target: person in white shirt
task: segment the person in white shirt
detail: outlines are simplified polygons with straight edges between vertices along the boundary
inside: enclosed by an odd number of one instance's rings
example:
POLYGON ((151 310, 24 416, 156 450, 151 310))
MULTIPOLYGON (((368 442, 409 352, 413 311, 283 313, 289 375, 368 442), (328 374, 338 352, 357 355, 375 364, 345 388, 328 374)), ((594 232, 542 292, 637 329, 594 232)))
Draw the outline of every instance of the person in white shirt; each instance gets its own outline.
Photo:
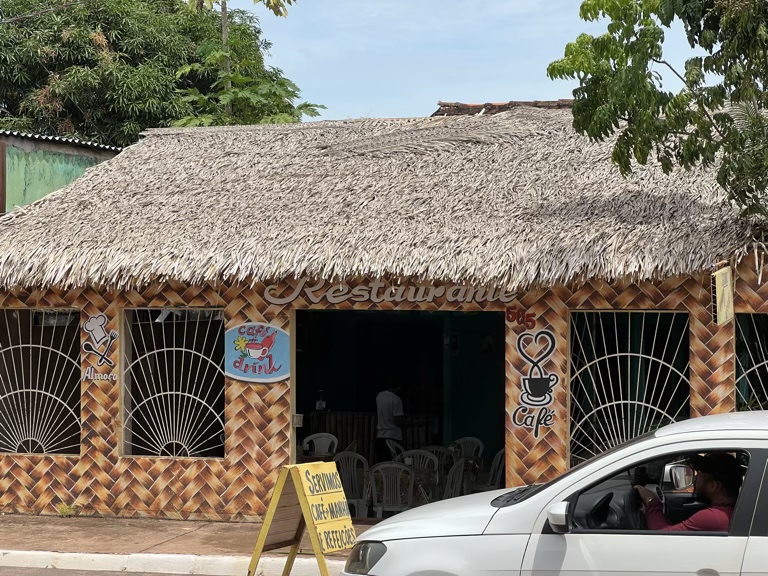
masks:
POLYGON ((403 436, 401 427, 404 423, 404 417, 403 402, 397 393, 400 391, 401 385, 394 385, 378 394, 376 398, 377 412, 377 429, 375 445, 376 462, 392 461, 391 451, 385 442, 388 438, 402 443, 403 436))

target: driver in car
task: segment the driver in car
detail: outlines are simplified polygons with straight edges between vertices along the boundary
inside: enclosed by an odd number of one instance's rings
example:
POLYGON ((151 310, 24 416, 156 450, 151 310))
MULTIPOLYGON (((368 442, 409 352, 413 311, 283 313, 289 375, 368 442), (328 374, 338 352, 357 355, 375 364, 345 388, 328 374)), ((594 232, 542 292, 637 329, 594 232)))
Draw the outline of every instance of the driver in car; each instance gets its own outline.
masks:
POLYGON ((743 475, 741 467, 735 457, 727 453, 714 453, 702 456, 691 456, 690 463, 695 472, 694 489, 699 501, 707 505, 705 509, 698 511, 685 521, 673 525, 668 523, 664 515, 662 503, 654 492, 642 486, 635 486, 645 506, 646 521, 648 530, 679 531, 709 531, 724 532, 728 531, 734 508, 741 487, 743 475))

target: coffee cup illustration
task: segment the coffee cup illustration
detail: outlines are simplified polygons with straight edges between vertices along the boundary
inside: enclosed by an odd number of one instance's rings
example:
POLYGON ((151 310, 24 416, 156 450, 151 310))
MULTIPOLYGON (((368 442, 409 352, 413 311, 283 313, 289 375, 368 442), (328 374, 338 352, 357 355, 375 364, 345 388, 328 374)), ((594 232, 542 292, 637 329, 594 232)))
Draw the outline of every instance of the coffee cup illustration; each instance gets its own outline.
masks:
POLYGON ((527 395, 532 399, 540 399, 546 397, 552 390, 558 381, 558 376, 555 374, 551 374, 544 376, 527 376, 522 379, 523 388, 527 395))

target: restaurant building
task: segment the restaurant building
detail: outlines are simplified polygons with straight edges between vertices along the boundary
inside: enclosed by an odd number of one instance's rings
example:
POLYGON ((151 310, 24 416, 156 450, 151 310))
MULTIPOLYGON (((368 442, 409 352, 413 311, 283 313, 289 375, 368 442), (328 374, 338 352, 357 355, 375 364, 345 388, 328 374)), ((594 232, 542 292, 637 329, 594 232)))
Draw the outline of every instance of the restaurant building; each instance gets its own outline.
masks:
POLYGON ((407 416, 405 448, 451 443, 465 436, 482 440, 484 468, 501 449, 506 487, 551 479, 592 454, 668 422, 718 412, 766 408, 768 301, 761 227, 739 217, 709 172, 663 174, 657 167, 642 168, 625 180, 610 163, 610 143, 592 144, 572 132, 570 110, 562 103, 512 103, 496 107, 445 105, 433 118, 333 121, 294 125, 152 130, 139 143, 89 170, 71 185, 0 219, 0 498, 1 512, 54 514, 61 503, 77 506, 80 514, 186 519, 253 520, 263 516, 280 467, 302 459, 301 440, 314 432, 330 432, 369 459, 374 449, 376 393, 396 383, 401 386, 407 416), (732 269, 735 319, 720 325, 713 320, 712 272, 732 269))

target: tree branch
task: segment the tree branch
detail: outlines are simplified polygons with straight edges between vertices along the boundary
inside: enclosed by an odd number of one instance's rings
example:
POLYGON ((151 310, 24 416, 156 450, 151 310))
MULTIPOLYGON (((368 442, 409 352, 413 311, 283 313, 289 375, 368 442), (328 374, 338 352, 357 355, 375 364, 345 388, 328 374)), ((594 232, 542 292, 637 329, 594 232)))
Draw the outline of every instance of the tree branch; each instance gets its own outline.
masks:
POLYGON ((692 89, 688 84, 687 80, 666 60, 661 60, 654 58, 652 60, 657 63, 664 65, 672 71, 684 84, 687 88, 692 89))
MULTIPOLYGON (((656 59, 654 57, 653 62, 664 65, 676 75, 691 92, 691 93, 695 95, 695 90, 689 85, 687 81, 668 61, 656 59)), ((707 109, 697 101, 700 110, 704 113, 719 136, 724 139, 725 135, 720 130, 707 109)))

